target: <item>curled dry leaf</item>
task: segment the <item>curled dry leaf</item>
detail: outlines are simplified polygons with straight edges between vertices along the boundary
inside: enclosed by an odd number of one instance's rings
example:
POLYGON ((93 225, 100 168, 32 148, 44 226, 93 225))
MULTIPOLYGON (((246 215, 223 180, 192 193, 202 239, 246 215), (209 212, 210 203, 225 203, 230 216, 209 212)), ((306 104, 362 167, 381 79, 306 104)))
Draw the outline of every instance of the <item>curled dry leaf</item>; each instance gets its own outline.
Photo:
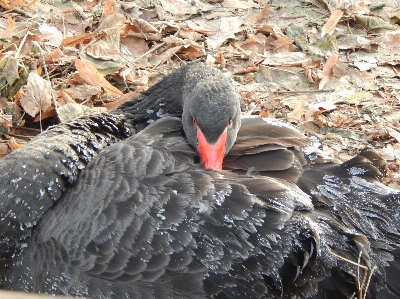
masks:
POLYGON ((320 79, 319 74, 321 63, 319 60, 314 60, 308 59, 302 63, 302 66, 304 69, 306 77, 309 82, 314 83, 319 82, 320 79))
POLYGON ((338 60, 338 59, 337 55, 331 55, 327 60, 322 71, 322 79, 319 83, 319 88, 321 91, 328 82, 331 74, 332 74, 333 68, 336 63, 338 60))
POLYGON ((122 95, 122 92, 109 83, 97 70, 90 62, 77 59, 76 61, 75 59, 75 66, 79 73, 81 77, 87 84, 95 86, 99 88, 101 88, 108 93, 112 95, 122 95))
POLYGON ((72 37, 68 37, 63 39, 61 43, 61 46, 68 47, 73 47, 77 45, 78 44, 83 43, 87 41, 89 41, 93 38, 99 38, 99 39, 105 36, 105 34, 103 33, 97 34, 93 33, 89 34, 90 33, 86 33, 82 34, 79 34, 72 37))
POLYGON ((192 31, 188 28, 183 28, 179 33, 179 37, 180 37, 194 41, 197 41, 203 38, 203 35, 197 32, 192 31))
POLYGON ((190 45, 184 45, 175 53, 180 54, 182 54, 186 56, 189 60, 191 60, 195 59, 200 56, 200 53, 194 46, 190 45))
POLYGON ((33 117, 41 111, 43 112, 48 110, 51 106, 51 101, 52 97, 51 94, 52 90, 50 81, 45 80, 38 75, 36 71, 33 71, 29 74, 26 89, 27 93, 24 93, 20 101, 22 106, 27 113, 33 117))
POLYGON ((121 36, 133 36, 137 38, 141 38, 147 40, 159 40, 163 37, 161 35, 156 28, 146 21, 142 19, 131 19, 129 23, 125 23, 122 27, 121 25, 120 32, 121 36))
POLYGON ((327 21, 322 28, 322 36, 324 36, 326 34, 332 35, 338 23, 342 17, 343 16, 343 12, 340 10, 334 10, 331 15, 327 21))
POLYGON ((8 142, 9 147, 13 149, 14 150, 19 149, 23 144, 24 146, 25 142, 20 140, 15 139, 14 137, 11 137, 8 142))

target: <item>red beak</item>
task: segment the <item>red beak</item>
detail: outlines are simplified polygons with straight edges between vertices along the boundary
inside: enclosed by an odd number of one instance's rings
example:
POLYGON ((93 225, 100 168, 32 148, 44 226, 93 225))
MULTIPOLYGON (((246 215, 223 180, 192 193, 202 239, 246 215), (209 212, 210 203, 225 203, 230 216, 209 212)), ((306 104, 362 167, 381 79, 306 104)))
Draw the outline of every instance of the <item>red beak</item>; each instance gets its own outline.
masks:
POLYGON ((222 170, 222 165, 223 159, 225 155, 225 148, 227 136, 227 129, 224 130, 218 139, 214 144, 209 144, 201 130, 198 127, 197 132, 198 148, 197 146, 198 153, 200 157, 201 163, 201 167, 205 169, 222 170))

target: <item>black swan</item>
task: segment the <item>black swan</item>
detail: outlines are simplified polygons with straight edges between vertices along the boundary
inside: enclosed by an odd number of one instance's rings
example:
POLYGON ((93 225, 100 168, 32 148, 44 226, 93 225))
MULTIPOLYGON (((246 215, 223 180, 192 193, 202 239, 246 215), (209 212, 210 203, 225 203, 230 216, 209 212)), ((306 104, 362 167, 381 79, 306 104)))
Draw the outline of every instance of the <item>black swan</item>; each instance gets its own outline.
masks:
POLYGON ((240 119, 239 99, 230 82, 217 70, 198 61, 183 66, 150 88, 139 97, 125 103, 111 114, 101 114, 54 127, 0 161, 0 258, 1 288, 5 289, 96 298, 351 298, 400 298, 400 287, 397 282, 400 271, 399 194, 378 181, 384 171, 384 160, 371 149, 367 149, 354 158, 342 164, 315 163, 300 150, 308 144, 306 138, 292 127, 282 122, 260 119, 240 119))

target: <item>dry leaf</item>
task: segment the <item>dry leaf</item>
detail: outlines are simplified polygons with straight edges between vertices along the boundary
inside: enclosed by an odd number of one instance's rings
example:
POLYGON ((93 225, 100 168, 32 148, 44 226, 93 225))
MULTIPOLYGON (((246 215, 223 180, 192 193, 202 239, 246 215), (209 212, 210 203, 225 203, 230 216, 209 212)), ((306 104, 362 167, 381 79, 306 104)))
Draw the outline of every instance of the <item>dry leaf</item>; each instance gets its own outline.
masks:
POLYGON ((59 48, 56 48, 49 53, 45 55, 45 58, 46 62, 52 61, 60 58, 63 57, 64 54, 63 53, 59 48))
POLYGON ((130 37, 121 37, 121 44, 122 44, 121 48, 121 52, 125 54, 132 55, 132 54, 136 57, 138 57, 150 50, 146 41, 140 38, 130 37), (130 50, 125 50, 124 47, 125 46, 130 50), (128 52, 131 51, 131 53, 128 52))
POLYGON ((293 122, 298 122, 301 120, 304 113, 304 109, 305 105, 309 100, 308 96, 303 94, 298 96, 287 97, 281 100, 281 103, 293 110, 287 114, 287 120, 293 122))
POLYGON ((389 23, 378 17, 373 16, 357 15, 356 18, 366 29, 370 31, 383 29, 394 30, 398 28, 396 25, 393 25, 389 23))
POLYGON ((13 9, 17 6, 21 6, 24 2, 24 0, 11 0, 13 1, 0 0, 0 6, 1 6, 7 10, 11 10, 13 9))
POLYGON ((295 109, 287 114, 287 120, 291 122, 300 122, 301 119, 304 113, 304 102, 301 102, 295 109))
MULTIPOLYGON (((6 38, 9 37, 14 30, 15 28, 15 23, 11 16, 8 16, 7 20, 8 24, 8 26, 6 30, 2 33, 0 35, 0 39, 6 38)), ((2 5, 1 5, 1 6, 5 7, 2 5)))
POLYGON ((84 115, 89 115, 104 112, 108 109, 102 107, 94 108, 90 108, 86 106, 75 103, 68 103, 56 109, 57 113, 58 116, 61 122, 66 122, 84 115))
POLYGON ((193 60, 200 56, 200 53, 194 46, 190 45, 184 45, 175 53, 178 54, 182 54, 186 56, 189 60, 193 60))
POLYGON ((0 114, 0 127, 12 127, 12 115, 0 114))
POLYGON ((90 40, 95 37, 100 38, 104 37, 105 34, 83 33, 85 34, 79 34, 72 37, 68 37, 63 39, 61 45, 61 46, 68 47, 73 47, 78 44, 83 43, 90 40))
POLYGON ((95 59, 107 61, 113 61, 117 62, 121 60, 121 56, 119 51, 115 51, 114 49, 110 49, 108 48, 109 44, 108 44, 102 40, 98 42, 94 44, 93 44, 87 49, 86 54, 91 57, 95 59))
POLYGON ((57 102, 61 105, 68 103, 75 103, 73 95, 71 92, 69 92, 62 88, 59 92, 59 93, 61 100, 57 102), (62 100, 62 104, 61 102, 62 100))
POLYGON ((195 6, 181 0, 176 1, 172 0, 160 0, 161 5, 164 10, 174 15, 180 16, 183 15, 196 13, 195 12, 196 7, 195 6))
POLYGON ((316 117, 316 116, 320 115, 325 112, 329 112, 334 110, 337 108, 336 105, 331 102, 327 101, 326 102, 322 102, 314 105, 308 109, 308 110, 305 114, 305 121, 314 121, 316 117))
POLYGON ((3 77, 7 80, 7 82, 10 86, 19 78, 18 69, 18 64, 17 60, 13 57, 8 57, 6 62, 3 68, 1 69, 0 74, 0 78, 3 77))
POLYGON ((179 37, 180 37, 194 41, 197 41, 203 38, 203 35, 197 32, 192 31, 188 28, 183 28, 179 33, 179 37))
POLYGON ((363 100, 372 98, 373 96, 373 94, 369 92, 364 91, 355 94, 351 96, 346 97, 346 103, 351 104, 359 105, 363 100))
POLYGON ((52 26, 47 25, 49 24, 43 23, 39 28, 40 33, 41 31, 40 37, 43 41, 43 39, 48 40, 47 44, 57 47, 59 47, 61 44, 63 37, 63 35, 56 27, 52 26))
POLYGON ((117 14, 118 12, 119 7, 118 6, 116 0, 106 0, 104 4, 104 16, 113 15, 117 14))
POLYGON ((51 94, 52 90, 50 82, 42 78, 38 75, 36 71, 33 71, 29 74, 26 88, 27 92, 23 94, 23 95, 20 101, 22 106, 27 113, 33 117, 41 111, 43 112, 47 110, 51 107, 51 102, 52 98, 51 94))
POLYGON ((333 68, 338 59, 337 55, 330 55, 332 56, 328 57, 327 61, 326 61, 323 69, 322 72, 323 77, 319 84, 319 90, 322 90, 324 87, 328 82, 331 74, 332 74, 333 68))
POLYGON ((122 92, 110 84, 97 70, 90 62, 77 59, 76 61, 75 59, 75 66, 79 73, 81 77, 87 84, 95 86, 103 89, 108 93, 112 95, 122 95, 122 92))
POLYGON ((340 61, 337 61, 333 68, 332 73, 334 77, 334 78, 339 79, 342 77, 347 75, 348 74, 348 70, 346 65, 340 61))
POLYGON ((219 29, 217 33, 209 36, 207 38, 207 43, 211 48, 215 50, 219 48, 226 40, 230 38, 235 39, 235 33, 241 31, 240 27, 243 21, 236 17, 224 17, 219 20, 219 29))
POLYGON ((257 25, 261 23, 263 21, 261 20, 267 19, 270 13, 270 8, 269 6, 265 6, 261 12, 253 13, 249 15, 249 23, 253 25, 257 25))
POLYGON ((321 62, 318 60, 316 61, 309 59, 302 63, 302 66, 304 69, 306 77, 309 82, 314 83, 319 82, 320 79, 318 74, 319 68, 320 70, 321 62))
POLYGON ((13 149, 14 150, 19 149, 21 146, 25 144, 25 142, 24 141, 20 142, 16 142, 18 141, 13 137, 11 137, 8 142, 9 147, 13 149))
POLYGON ((340 10, 337 10, 333 11, 327 22, 326 22, 322 28, 322 36, 324 36, 326 34, 332 35, 338 23, 342 17, 343 16, 343 12, 340 10))
POLYGON ((0 144, 0 159, 4 157, 4 156, 8 154, 8 150, 9 148, 7 144, 1 143, 0 144))
POLYGON ((52 106, 48 109, 46 110, 37 115, 33 121, 34 122, 38 122, 51 117, 55 117, 57 114, 56 115, 56 110, 52 106))
POLYGON ((391 136, 397 140, 397 142, 399 142, 400 144, 400 133, 396 130, 390 127, 388 127, 386 128, 390 136, 391 136))

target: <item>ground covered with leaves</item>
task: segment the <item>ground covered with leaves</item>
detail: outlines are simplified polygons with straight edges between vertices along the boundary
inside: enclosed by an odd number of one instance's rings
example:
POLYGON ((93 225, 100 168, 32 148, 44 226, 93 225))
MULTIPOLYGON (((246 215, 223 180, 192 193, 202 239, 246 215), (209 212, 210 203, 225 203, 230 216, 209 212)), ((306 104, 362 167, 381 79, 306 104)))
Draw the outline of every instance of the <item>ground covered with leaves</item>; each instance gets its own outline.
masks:
POLYGON ((319 137, 323 151, 339 161, 347 159, 367 146, 372 146, 389 162, 387 182, 396 188, 400 182, 399 168, 400 148, 399 102, 400 98, 400 40, 399 36, 400 0, 385 1, 269 0, 147 0, 125 1, 108 0, 74 1, 0 0, 1 11, 0 22, 0 158, 17 148, 49 126, 87 114, 103 112, 112 109, 147 88, 173 69, 188 61, 201 58, 220 69, 233 79, 242 100, 243 114, 287 119, 307 135, 319 137))

